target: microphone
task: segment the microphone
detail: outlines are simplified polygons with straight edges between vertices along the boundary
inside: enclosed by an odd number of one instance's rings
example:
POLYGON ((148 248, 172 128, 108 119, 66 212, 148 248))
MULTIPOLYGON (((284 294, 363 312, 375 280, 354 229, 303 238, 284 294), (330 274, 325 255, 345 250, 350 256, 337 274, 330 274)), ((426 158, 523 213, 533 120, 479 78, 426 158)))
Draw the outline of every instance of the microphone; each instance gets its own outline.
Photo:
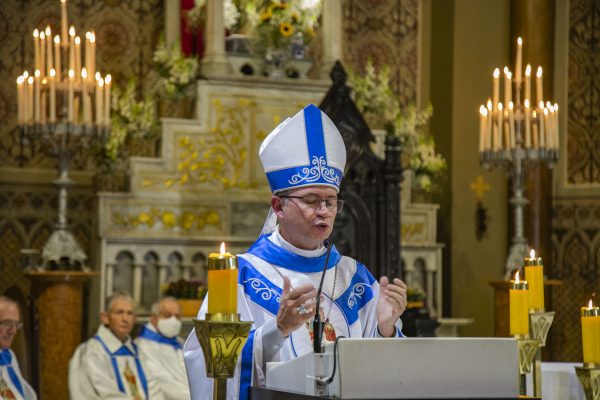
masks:
POLYGON ((316 301, 316 311, 312 326, 313 328, 313 347, 314 353, 323 353, 322 340, 323 330, 324 332, 325 321, 321 321, 320 308, 320 303, 324 280, 332 247, 332 245, 328 238, 324 241, 324 245, 327 249, 325 262, 317 294, 316 301))

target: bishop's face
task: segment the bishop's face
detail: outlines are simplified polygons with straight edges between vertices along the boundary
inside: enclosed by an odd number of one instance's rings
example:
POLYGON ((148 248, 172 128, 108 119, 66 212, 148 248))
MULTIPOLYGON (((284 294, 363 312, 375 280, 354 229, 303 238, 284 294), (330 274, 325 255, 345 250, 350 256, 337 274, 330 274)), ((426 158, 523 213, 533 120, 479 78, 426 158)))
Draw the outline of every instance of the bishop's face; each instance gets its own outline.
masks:
POLYGON ((310 186, 285 192, 272 198, 272 207, 277 215, 281 234, 283 238, 296 247, 307 250, 313 250, 322 246, 324 240, 329 237, 333 228, 337 210, 326 205, 327 200, 337 199, 337 191, 330 187, 310 186))

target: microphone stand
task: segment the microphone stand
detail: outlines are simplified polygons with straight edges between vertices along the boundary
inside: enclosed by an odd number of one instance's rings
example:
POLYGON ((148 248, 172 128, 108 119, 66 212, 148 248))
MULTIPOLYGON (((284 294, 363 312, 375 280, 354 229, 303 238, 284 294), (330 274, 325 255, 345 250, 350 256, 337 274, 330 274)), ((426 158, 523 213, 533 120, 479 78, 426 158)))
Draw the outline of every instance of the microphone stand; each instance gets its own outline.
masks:
POLYGON ((324 332, 325 321, 321 321, 320 308, 320 303, 324 280, 332 247, 332 246, 328 238, 324 241, 324 245, 327 249, 326 257, 320 282, 317 294, 316 303, 316 311, 315 316, 312 323, 313 331, 313 350, 315 354, 319 354, 323 353, 322 340, 323 330, 324 332))

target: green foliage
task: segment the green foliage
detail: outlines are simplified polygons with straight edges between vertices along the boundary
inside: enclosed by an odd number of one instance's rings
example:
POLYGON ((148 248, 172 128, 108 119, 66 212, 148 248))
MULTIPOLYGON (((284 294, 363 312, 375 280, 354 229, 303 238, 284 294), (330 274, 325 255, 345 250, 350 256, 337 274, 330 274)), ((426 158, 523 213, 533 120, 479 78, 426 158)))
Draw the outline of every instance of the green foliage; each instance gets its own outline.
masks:
POLYGON ((194 57, 186 57, 182 51, 179 41, 168 46, 163 38, 160 38, 156 49, 153 56, 153 59, 158 77, 156 89, 159 96, 168 98, 195 97, 195 88, 198 66, 198 60, 194 57))

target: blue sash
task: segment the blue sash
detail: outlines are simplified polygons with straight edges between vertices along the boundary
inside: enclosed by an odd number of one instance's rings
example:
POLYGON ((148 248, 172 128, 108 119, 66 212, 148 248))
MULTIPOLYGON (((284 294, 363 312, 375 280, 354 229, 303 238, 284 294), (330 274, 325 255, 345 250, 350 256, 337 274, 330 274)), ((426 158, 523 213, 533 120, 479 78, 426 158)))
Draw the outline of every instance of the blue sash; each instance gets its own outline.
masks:
POLYGON ((182 349, 181 345, 177 339, 177 336, 170 338, 164 336, 147 328, 146 326, 143 326, 142 330, 138 336, 139 337, 144 338, 148 340, 153 341, 158 343, 170 345, 176 349, 174 350, 182 349))
POLYGON ((25 398, 24 390, 22 385, 12 365, 12 355, 9 349, 4 349, 0 351, 0 366, 6 366, 7 368, 8 374, 13 384, 16 388, 23 398, 25 398))
POLYGON ((126 393, 125 387, 124 387, 119 370, 118 365, 116 358, 118 356, 133 356, 135 360, 137 371, 145 393, 146 399, 148 399, 148 391, 146 378, 137 353, 137 347, 132 342, 135 352, 134 354, 128 347, 123 345, 120 349, 113 353, 111 352, 101 338, 97 334, 94 339, 98 340, 104 349, 111 358, 113 368, 117 381, 118 387, 120 392, 126 393))

